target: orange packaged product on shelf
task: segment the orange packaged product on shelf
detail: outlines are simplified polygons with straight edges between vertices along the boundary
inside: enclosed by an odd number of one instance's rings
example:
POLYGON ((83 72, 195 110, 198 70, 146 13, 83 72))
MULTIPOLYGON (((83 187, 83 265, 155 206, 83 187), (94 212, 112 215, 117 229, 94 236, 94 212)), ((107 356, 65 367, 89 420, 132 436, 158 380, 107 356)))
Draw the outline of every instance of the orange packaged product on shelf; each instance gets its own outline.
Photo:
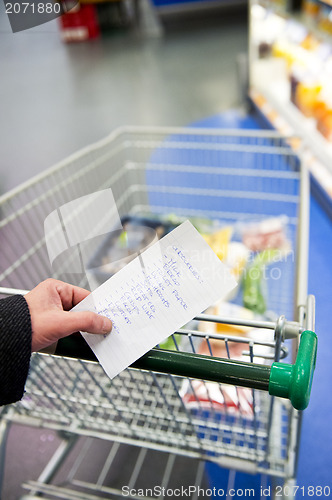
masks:
POLYGON ((305 14, 313 18, 317 18, 318 14, 319 16, 320 9, 320 5, 315 1, 317 0, 304 0, 303 3, 302 9, 305 14))
POLYGON ((325 116, 328 112, 328 108, 327 104, 323 98, 319 95, 317 98, 317 100, 314 105, 313 110, 313 116, 316 120, 318 125, 320 120, 324 119, 325 116))
POLYGON ((328 80, 325 84, 324 89, 321 93, 322 104, 316 117, 317 121, 317 128, 322 135, 328 140, 332 142, 332 90, 328 84, 328 80))
POLYGON ((297 106, 303 114, 307 117, 313 117, 316 104, 318 102, 320 93, 322 89, 321 84, 317 83, 311 84, 313 83, 299 82, 296 89, 295 102, 297 106))
POLYGON ((320 132, 328 141, 332 142, 332 109, 329 109, 326 113, 317 123, 317 128, 320 132))

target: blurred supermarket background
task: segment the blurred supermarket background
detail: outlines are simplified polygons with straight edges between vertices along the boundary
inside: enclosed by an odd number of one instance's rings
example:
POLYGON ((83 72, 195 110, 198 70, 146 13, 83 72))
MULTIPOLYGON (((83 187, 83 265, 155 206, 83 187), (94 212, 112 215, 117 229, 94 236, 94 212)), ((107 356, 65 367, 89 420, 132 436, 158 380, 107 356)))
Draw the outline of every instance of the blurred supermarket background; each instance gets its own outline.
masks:
MULTIPOLYGON (((0 194, 6 193, 78 150, 106 136, 122 125, 207 127, 233 129, 274 129, 284 134, 295 134, 302 137, 291 144, 307 163, 311 176, 309 291, 317 297, 316 328, 319 338, 319 352, 310 405, 304 413, 296 485, 306 488, 298 492, 298 498, 310 498, 308 486, 332 488, 331 471, 331 436, 329 423, 332 407, 330 392, 332 346, 329 331, 332 272, 331 258, 332 236, 332 2, 315 0, 181 0, 83 0, 79 3, 66 4, 67 13, 60 18, 13 35, 4 5, 0 2, 0 75, 1 129, 0 194)), ((59 442, 55 432, 12 426, 6 454, 2 499, 15 500, 25 493, 20 484, 37 477, 59 442)), ((206 484, 222 488, 232 485, 241 488, 269 485, 267 479, 209 465, 206 469, 206 484)), ((185 462, 178 467, 178 474, 185 478, 189 467, 185 462)), ((104 455, 97 445, 93 456, 104 455)), ((92 467, 101 467, 96 458, 92 467)))

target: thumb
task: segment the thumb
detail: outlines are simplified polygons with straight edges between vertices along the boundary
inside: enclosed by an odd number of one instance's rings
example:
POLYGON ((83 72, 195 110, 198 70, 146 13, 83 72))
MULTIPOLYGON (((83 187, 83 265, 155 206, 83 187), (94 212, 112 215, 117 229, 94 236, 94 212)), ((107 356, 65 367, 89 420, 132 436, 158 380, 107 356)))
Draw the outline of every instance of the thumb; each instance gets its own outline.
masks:
POLYGON ((73 312, 70 311, 66 313, 68 315, 66 323, 66 330, 68 330, 67 334, 79 331, 98 334, 104 334, 109 333, 112 329, 112 324, 111 320, 104 316, 99 315, 95 313, 89 311, 73 312))

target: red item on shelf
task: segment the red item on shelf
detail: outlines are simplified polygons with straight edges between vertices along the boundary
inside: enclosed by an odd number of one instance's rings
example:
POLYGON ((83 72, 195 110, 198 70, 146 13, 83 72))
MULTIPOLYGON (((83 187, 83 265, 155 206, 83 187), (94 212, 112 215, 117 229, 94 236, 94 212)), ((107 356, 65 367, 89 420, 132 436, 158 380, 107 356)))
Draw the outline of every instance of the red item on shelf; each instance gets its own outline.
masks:
POLYGON ((84 5, 78 4, 68 12, 63 14, 59 19, 60 21, 61 36, 64 42, 72 42, 83 41, 96 38, 100 35, 100 31, 98 22, 96 9, 95 5, 89 4, 84 5))

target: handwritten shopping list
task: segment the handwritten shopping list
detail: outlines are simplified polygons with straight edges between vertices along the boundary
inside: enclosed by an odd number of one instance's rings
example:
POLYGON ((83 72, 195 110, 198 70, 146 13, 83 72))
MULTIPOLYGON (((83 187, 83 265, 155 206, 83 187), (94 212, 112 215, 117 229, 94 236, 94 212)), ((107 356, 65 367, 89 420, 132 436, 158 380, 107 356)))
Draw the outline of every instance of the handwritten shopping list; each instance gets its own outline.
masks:
POLYGON ((110 378, 114 377, 157 344, 161 342, 236 286, 236 282, 230 273, 190 222, 186 221, 146 250, 104 283, 76 306, 74 310, 90 310, 109 317, 113 323, 113 328, 110 334, 103 336, 86 333, 82 334, 110 378))

